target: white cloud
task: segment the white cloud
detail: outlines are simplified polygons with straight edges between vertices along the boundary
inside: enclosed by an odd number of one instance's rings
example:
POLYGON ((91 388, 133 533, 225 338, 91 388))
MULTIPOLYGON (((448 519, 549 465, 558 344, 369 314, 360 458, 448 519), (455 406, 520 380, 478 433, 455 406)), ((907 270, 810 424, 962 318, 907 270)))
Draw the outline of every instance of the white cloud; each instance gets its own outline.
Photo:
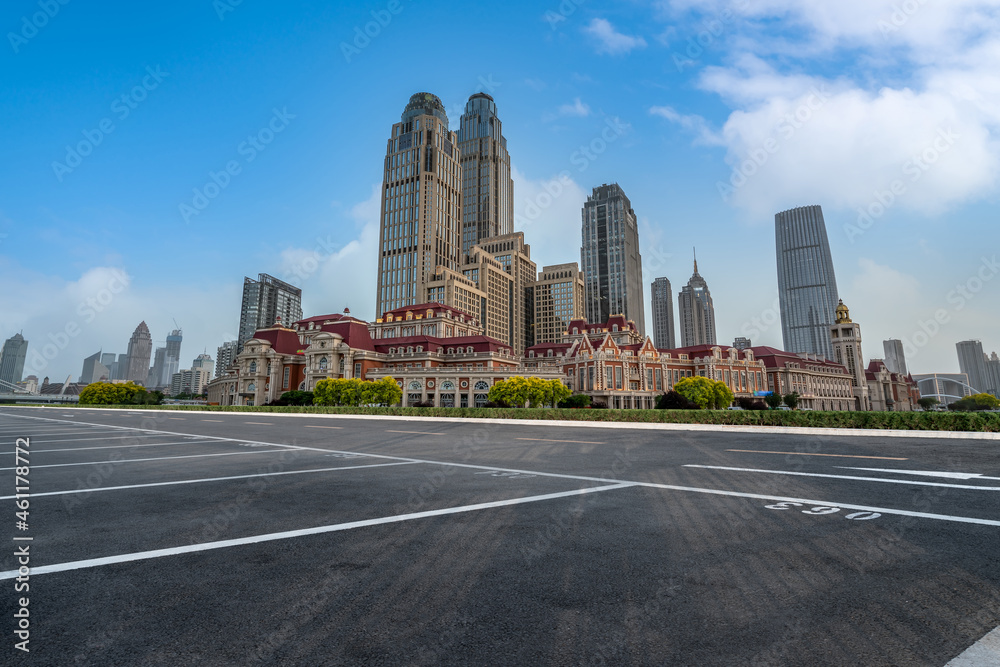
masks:
POLYGON ((691 132, 697 136, 700 143, 708 145, 723 145, 722 140, 712 128, 706 119, 697 115, 683 115, 670 106, 655 106, 650 108, 650 113, 663 118, 691 132))
POLYGON ((590 115, 591 110, 589 106, 581 101, 581 98, 577 97, 572 104, 561 105, 558 109, 558 116, 568 116, 585 117, 590 115))
POLYGON ((617 31, 607 19, 594 18, 583 31, 597 41, 597 53, 613 55, 626 54, 635 49, 646 47, 646 42, 642 37, 626 35, 617 31))
POLYGON ((547 179, 532 180, 512 165, 512 176, 514 183, 514 230, 524 232, 526 243, 531 246, 531 256, 540 269, 544 266, 580 261, 581 227, 581 211, 588 193, 565 172, 547 179))

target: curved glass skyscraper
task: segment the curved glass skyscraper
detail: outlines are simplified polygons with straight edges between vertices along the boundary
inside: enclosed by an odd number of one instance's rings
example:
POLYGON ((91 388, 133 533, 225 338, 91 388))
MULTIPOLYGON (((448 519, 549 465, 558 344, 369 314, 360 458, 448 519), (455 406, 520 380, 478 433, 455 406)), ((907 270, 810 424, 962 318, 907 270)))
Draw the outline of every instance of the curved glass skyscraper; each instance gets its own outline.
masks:
POLYGON ((833 352, 830 335, 830 326, 834 321, 839 298, 831 252, 821 206, 817 205, 792 209, 775 215, 775 225, 777 268, 783 341, 784 349, 789 352, 818 354, 832 360, 833 352))
POLYGON ((481 92, 470 96, 460 120, 458 143, 462 173, 462 252, 467 255, 472 247, 484 239, 510 234, 513 230, 513 187, 510 159, 494 99, 488 94, 481 92))

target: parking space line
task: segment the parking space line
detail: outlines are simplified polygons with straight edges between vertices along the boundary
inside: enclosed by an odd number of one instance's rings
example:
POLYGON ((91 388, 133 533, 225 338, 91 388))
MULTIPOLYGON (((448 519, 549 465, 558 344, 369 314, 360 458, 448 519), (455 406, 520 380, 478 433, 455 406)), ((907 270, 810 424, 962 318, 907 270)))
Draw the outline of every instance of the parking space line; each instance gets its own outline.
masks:
POLYGON ((416 434, 429 435, 442 436, 447 434, 442 433, 422 432, 413 431, 391 430, 387 430, 386 433, 411 434, 416 434))
POLYGON ((741 472, 759 473, 789 476, 801 476, 850 480, 855 481, 863 481, 909 485, 916 485, 974 490, 1000 491, 1000 487, 990 487, 918 481, 910 479, 894 479, 870 477, 826 474, 789 471, 782 471, 759 469, 752 469, 718 466, 712 466, 689 464, 682 467, 741 472))
POLYGON ((910 459, 905 458, 893 457, 850 455, 844 455, 817 453, 791 452, 750 450, 736 449, 728 449, 725 451, 732 452, 750 453, 773 454, 804 456, 833 457, 838 458, 874 459, 883 460, 905 461, 910 459))
POLYGON ((215 420, 207 419, 203 419, 199 421, 205 422, 224 423, 225 423, 224 420, 215 420))
POLYGON ((273 425, 273 423, 250 422, 245 422, 245 424, 252 425, 273 425))
MULTIPOLYGON (((162 446, 173 446, 185 444, 205 444, 219 442, 211 440, 204 441, 186 440, 186 441, 162 443, 154 443, 92 447, 85 447, 39 450, 33 449, 32 453, 45 453, 68 452, 86 451, 110 449, 155 447, 162 446)), ((16 454, 15 450, 10 452, 0 452, 0 454, 16 454)), ((232 440, 232 442, 239 443, 243 441, 232 440)))
MULTIPOLYGON (((146 462, 168 460, 199 458, 244 455, 250 455, 268 453, 280 453, 287 450, 275 449, 277 450, 256 450, 252 451, 180 456, 139 459, 132 459, 110 460, 75 463, 52 464, 44 465, 31 465, 32 469, 60 467, 67 467, 89 465, 98 465, 109 464, 116 465, 125 463, 146 462)), ((0 468, 0 471, 15 470, 15 468, 11 467, 9 468, 0 468)))
POLYGON ((306 428, 313 428, 332 429, 336 429, 340 430, 344 427, 330 426, 322 426, 308 425, 303 426, 306 428))
POLYGON ((516 440, 533 441, 545 442, 562 443, 585 444, 589 444, 602 445, 608 443, 600 442, 579 441, 571 440, 541 439, 542 438, 515 438, 516 440))
MULTIPOLYGON (((400 462, 373 464, 354 466, 264 473, 210 478, 139 484, 110 487, 85 488, 32 494, 34 498, 46 496, 72 495, 97 492, 134 489, 224 481, 266 477, 352 470, 419 464, 414 460, 413 462, 400 462)), ((0 500, 10 500, 18 496, 10 496, 0 497, 0 500)))
POLYGON ((186 418, 181 418, 169 417, 166 419, 171 420, 186 420, 186 418))
MULTIPOLYGON (((32 566, 31 575, 39 575, 171 556, 315 535, 421 519, 552 500, 633 487, 632 483, 616 483, 609 485, 576 490, 419 512, 338 524, 197 544, 70 562, 45 566, 32 566)), ((18 577, 18 570, 0 572, 0 581, 18 577)))
MULTIPOLYGON (((73 442, 88 441, 103 440, 112 441, 127 438, 146 438, 163 437, 163 434, 150 434, 142 435, 126 434, 128 435, 112 436, 108 435, 96 438, 76 438, 68 439, 44 440, 41 444, 48 444, 62 442, 73 442)), ((37 437, 32 435, 33 436, 26 436, 34 439, 37 437)))

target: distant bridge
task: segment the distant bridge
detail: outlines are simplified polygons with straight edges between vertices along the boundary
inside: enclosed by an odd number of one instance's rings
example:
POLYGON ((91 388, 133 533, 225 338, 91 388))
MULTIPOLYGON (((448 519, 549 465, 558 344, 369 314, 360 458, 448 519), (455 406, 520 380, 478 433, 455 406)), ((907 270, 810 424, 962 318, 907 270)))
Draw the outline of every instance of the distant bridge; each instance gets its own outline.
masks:
POLYGON ((12 402, 23 403, 79 403, 79 396, 73 395, 27 394, 29 393, 0 393, 0 404, 12 402))

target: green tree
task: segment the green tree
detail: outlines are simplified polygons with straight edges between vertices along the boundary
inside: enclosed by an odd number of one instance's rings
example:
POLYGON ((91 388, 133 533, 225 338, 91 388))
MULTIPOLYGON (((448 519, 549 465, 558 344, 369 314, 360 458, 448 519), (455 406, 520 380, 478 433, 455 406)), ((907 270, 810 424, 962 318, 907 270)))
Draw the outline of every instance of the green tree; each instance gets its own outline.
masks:
POLYGON ((790 393, 785 395, 783 399, 785 404, 786 405, 793 410, 795 410, 799 403, 800 397, 799 393, 794 391, 790 393))
POLYGON ((981 393, 966 397, 948 407, 952 409, 960 411, 976 411, 991 410, 1000 408, 1000 400, 989 394, 981 393))
POLYGON ((558 405, 559 408, 586 408, 591 406, 591 396, 584 394, 574 394, 563 400, 558 405))
POLYGON ((725 383, 720 381, 715 381, 713 388, 715 396, 715 407, 719 409, 725 409, 732 405, 735 397, 733 393, 725 383))
POLYGON ((357 378, 345 379, 326 379, 318 382, 313 393, 313 403, 317 405, 338 406, 349 406, 353 407, 369 405, 377 405, 388 406, 401 402, 402 392, 396 384, 394 379, 387 377, 376 382, 366 381, 357 378))
POLYGON ((678 393, 694 403, 701 409, 714 409, 716 406, 716 400, 715 381, 705 377, 686 377, 677 382, 674 388, 678 393))
POLYGON ((937 399, 929 397, 923 397, 918 400, 918 403, 924 411, 931 411, 934 407, 940 403, 937 399))
POLYGON ((147 400, 144 394, 149 394, 145 389, 131 382, 124 383, 96 382, 88 385, 80 392, 79 403, 83 405, 134 405, 147 400))
POLYGON ((516 407, 543 407, 556 405, 570 396, 573 392, 559 380, 545 380, 535 377, 526 377, 516 376, 494 384, 489 391, 488 400, 493 403, 501 403, 516 407))
POLYGON ((778 408, 782 403, 782 397, 779 393, 775 392, 770 392, 763 398, 768 407, 773 410, 778 408))

